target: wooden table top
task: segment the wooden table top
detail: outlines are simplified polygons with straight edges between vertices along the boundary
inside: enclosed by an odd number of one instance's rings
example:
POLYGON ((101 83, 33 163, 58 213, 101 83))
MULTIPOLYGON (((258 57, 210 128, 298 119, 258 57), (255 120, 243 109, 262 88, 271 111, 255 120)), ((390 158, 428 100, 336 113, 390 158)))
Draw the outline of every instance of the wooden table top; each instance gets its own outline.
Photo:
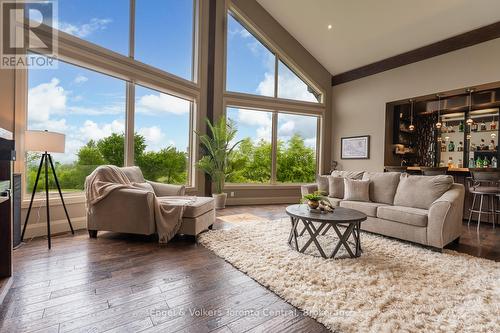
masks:
POLYGON ((355 210, 342 207, 335 207, 333 212, 324 213, 320 213, 310 212, 308 206, 305 204, 297 204, 286 207, 286 213, 290 216, 307 219, 308 220, 318 222, 343 223, 349 223, 363 221, 367 219, 367 215, 361 212, 355 210))

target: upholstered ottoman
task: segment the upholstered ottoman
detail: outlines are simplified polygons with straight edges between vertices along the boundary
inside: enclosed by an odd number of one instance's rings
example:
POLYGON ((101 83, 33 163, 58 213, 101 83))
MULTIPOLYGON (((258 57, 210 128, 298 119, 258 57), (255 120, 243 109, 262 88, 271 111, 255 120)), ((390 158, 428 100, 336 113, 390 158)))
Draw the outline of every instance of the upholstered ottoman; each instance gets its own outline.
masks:
POLYGON ((208 229, 215 221, 215 210, 214 199, 210 197, 196 197, 196 201, 193 203, 185 207, 182 224, 177 234, 182 234, 195 236, 204 231, 208 229))

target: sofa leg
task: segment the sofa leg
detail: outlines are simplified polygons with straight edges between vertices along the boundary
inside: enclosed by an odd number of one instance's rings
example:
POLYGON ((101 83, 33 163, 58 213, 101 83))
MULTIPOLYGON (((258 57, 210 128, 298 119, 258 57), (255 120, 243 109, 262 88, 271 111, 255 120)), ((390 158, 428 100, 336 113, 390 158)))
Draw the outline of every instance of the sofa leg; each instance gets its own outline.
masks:
POLYGON ((91 238, 97 238, 97 235, 98 231, 96 230, 88 230, 89 236, 91 238))
POLYGON ((213 224, 207 227, 209 228, 207 229, 212 230, 213 228, 213 224))

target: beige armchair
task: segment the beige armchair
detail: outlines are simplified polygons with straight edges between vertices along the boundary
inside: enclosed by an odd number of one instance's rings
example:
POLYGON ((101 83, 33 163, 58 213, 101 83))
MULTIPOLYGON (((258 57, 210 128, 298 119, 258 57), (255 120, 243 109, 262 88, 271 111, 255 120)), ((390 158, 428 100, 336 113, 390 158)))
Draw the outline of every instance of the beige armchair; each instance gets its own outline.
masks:
MULTIPOLYGON (((90 237, 95 238, 98 231, 105 231, 149 235, 154 234, 156 230, 153 201, 155 195, 159 197, 166 196, 185 196, 185 186, 159 183, 145 180, 139 167, 121 167, 128 179, 144 189, 136 188, 132 189, 126 188, 114 190, 105 198, 94 205, 91 211, 87 211, 87 226, 90 237)), ((212 198, 197 197, 195 202, 185 208, 180 233, 194 236, 207 229, 215 222, 215 210, 212 198)))

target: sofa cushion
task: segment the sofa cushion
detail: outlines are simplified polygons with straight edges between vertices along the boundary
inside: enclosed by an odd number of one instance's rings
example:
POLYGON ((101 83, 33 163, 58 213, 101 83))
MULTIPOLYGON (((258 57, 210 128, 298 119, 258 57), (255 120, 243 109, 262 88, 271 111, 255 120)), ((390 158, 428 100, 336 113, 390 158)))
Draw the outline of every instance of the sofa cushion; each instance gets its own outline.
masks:
POLYGON ((133 186, 140 189, 145 190, 145 191, 155 193, 155 192, 152 185, 146 182, 142 183, 132 183, 133 186))
POLYGON ((399 183, 401 173, 397 172, 364 172, 362 180, 370 180, 370 184, 369 193, 370 201, 375 202, 388 204, 392 205, 394 201, 394 197, 399 183))
POLYGON ((383 219, 402 223, 422 227, 426 227, 428 220, 428 210, 417 208, 408 207, 400 206, 391 206, 387 205, 378 207, 377 212, 377 217, 383 219))
POLYGON ((329 178, 328 180, 329 175, 318 175, 316 176, 317 190, 320 192, 325 193, 329 193, 329 178))
POLYGON ((130 166, 132 167, 122 167, 120 168, 125 174, 131 183, 144 183, 145 181, 142 172, 139 167, 135 166, 130 166))
POLYGON ((331 205, 335 207, 335 206, 339 206, 340 202, 342 202, 342 199, 338 198, 335 198, 329 197, 327 198, 331 205))
POLYGON ((331 176, 338 177, 348 178, 353 179, 362 179, 364 171, 345 171, 335 170, 331 172, 331 176))
POLYGON ((202 215, 207 212, 214 209, 214 199, 210 197, 196 197, 196 201, 193 203, 186 206, 184 212, 183 217, 192 218, 198 217, 198 216, 202 215))
POLYGON ((344 200, 357 201, 369 201, 369 189, 370 181, 366 181, 346 178, 344 178, 344 200))
POLYGON ((377 215, 377 211, 378 207, 385 206, 387 204, 371 202, 349 201, 341 201, 340 204, 341 207, 352 209, 359 211, 367 215, 367 216, 376 217, 377 215))
POLYGON ((429 209, 432 203, 446 192, 453 184, 453 177, 448 175, 428 176, 413 176, 406 174, 401 174, 394 201, 394 206, 401 206, 425 209, 429 209))
POLYGON ((329 197, 342 199, 344 196, 344 182, 342 177, 332 176, 328 176, 328 180, 329 186, 328 195, 329 197))

